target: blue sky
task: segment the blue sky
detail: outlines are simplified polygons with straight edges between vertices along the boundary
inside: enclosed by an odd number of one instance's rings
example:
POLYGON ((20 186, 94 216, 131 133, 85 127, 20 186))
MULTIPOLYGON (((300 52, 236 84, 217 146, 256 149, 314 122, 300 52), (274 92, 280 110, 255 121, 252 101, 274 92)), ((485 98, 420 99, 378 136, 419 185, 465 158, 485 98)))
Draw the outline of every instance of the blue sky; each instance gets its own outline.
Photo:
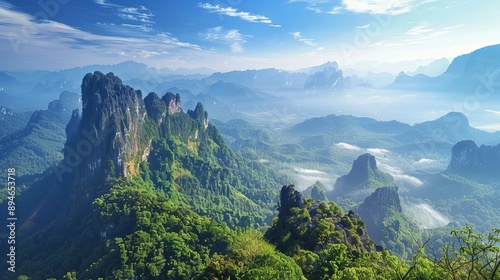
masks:
POLYGON ((366 61, 396 62, 423 59, 451 58, 485 46, 500 43, 500 18, 497 14, 500 9, 500 1, 442 0, 267 0, 176 1, 158 0, 151 1, 81 0, 0 1, 0 69, 11 70, 45 69, 54 70, 94 64, 110 64, 130 60, 142 62, 154 67, 183 68, 207 67, 218 70, 251 69, 268 68, 295 69, 321 64, 327 61, 336 61, 343 67, 366 61))

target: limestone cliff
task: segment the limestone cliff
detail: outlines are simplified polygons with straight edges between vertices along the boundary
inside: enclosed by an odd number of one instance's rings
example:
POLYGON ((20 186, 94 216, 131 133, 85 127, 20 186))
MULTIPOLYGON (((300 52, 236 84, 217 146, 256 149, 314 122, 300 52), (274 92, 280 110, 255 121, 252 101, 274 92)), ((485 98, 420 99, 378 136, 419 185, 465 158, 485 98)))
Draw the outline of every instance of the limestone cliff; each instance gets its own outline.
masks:
POLYGON ((106 168, 106 176, 122 176, 126 177, 137 170, 138 163, 134 160, 142 154, 147 147, 144 143, 149 143, 144 134, 146 111, 141 92, 123 84, 121 80, 112 73, 104 74, 100 72, 88 73, 83 79, 82 86, 82 97, 83 107, 81 120, 74 137, 66 144, 64 160, 60 166, 63 171, 71 172, 74 168, 81 178, 94 176, 103 173, 106 168))
POLYGON ((470 177, 474 179, 478 179, 481 181, 488 181, 500 179, 500 173, 498 172, 500 164, 500 144, 496 146, 489 146, 483 145, 479 147, 477 145, 474 141, 466 140, 458 143, 453 147, 452 152, 451 160, 446 172, 453 173, 458 175, 470 177))

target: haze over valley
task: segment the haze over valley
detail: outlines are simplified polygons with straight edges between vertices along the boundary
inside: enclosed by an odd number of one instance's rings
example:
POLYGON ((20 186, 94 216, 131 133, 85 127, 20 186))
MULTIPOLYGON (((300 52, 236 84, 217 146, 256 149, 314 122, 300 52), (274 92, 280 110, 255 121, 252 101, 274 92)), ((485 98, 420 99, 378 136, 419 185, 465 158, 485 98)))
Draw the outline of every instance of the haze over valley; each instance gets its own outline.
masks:
POLYGON ((243 1, 163 3, 96 1, 56 1, 36 5, 0 0, 0 29, 7 37, 0 40, 0 164, 3 180, 0 209, 4 221, 15 221, 0 231, 1 247, 0 275, 8 279, 286 279, 420 279, 480 279, 500 278, 500 172, 500 36, 482 20, 487 17, 499 24, 493 12, 500 4, 453 1, 336 1, 289 0, 270 3, 243 1), (482 12, 465 17, 472 8, 482 12), (471 257, 472 246, 481 252, 471 257), (301 23, 284 15, 295 15, 301 23))

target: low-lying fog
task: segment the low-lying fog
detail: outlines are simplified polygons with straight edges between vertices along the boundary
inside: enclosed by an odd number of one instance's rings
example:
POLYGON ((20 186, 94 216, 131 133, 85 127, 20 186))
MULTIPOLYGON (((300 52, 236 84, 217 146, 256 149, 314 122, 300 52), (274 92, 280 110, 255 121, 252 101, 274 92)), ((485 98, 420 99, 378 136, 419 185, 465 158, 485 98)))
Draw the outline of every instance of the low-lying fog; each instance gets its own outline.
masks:
POLYGON ((450 112, 462 112, 468 117, 471 125, 486 131, 500 131, 500 100, 492 95, 479 95, 472 93, 468 95, 438 92, 430 92, 424 91, 416 92, 382 89, 352 89, 342 92, 332 93, 318 92, 311 92, 299 95, 295 93, 294 100, 302 113, 307 113, 313 116, 325 116, 329 114, 363 116, 385 121, 396 120, 410 124, 418 123, 436 119, 450 112))
POLYGON ((447 217, 437 211, 430 205, 426 203, 420 203, 416 204, 410 203, 405 203, 405 213, 415 221, 420 226, 424 229, 431 229, 445 226, 451 221, 447 217))

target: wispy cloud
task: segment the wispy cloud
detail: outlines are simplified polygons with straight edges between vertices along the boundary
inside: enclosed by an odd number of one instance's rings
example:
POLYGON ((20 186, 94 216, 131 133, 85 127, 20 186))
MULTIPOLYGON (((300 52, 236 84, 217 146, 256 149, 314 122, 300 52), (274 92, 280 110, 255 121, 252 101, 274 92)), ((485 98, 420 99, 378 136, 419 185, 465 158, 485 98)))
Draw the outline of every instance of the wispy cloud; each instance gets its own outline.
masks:
POLYGON ((432 32, 435 30, 431 28, 430 29, 430 25, 427 21, 423 22, 414 27, 413 27, 406 32, 406 35, 416 36, 432 32))
POLYGON ((371 27, 371 24, 365 24, 367 25, 356 26, 357 29, 367 29, 371 27))
POLYGON ((374 14, 380 14, 397 15, 409 12, 416 7, 423 4, 436 1, 437 0, 361 0, 341 0, 340 2, 331 0, 290 0, 286 3, 306 3, 307 5, 306 9, 319 13, 339 14, 343 12, 363 13, 374 14))
POLYGON ((360 150, 362 149, 357 146, 347 143, 343 142, 338 142, 340 143, 335 144, 335 146, 345 149, 349 150, 353 150, 358 151, 356 150, 360 150))
MULTIPOLYGON (((57 50, 68 52, 77 52, 83 50, 90 53, 104 53, 108 52, 116 54, 124 54, 131 58, 138 57, 149 57, 156 54, 165 54, 175 48, 186 48, 194 50, 198 50, 202 49, 198 45, 180 41, 180 40, 168 33, 161 33, 151 34, 147 37, 136 37, 134 33, 129 33, 123 36, 114 36, 100 35, 78 29, 68 25, 59 22, 48 20, 37 20, 33 16, 13 10, 12 7, 5 5, 0 5, 0 31, 6 39, 12 42, 12 48, 17 47, 13 52, 27 51, 36 46, 38 54, 45 49, 49 52, 53 52, 57 50), (20 30, 25 30, 25 26, 32 26, 28 32, 21 33, 20 30)), ((103 27, 120 28, 123 24, 119 25, 103 23, 96 24, 103 27)), ((130 27, 137 28, 143 28, 139 25, 135 26, 130 25, 130 27)))
POLYGON ((290 35, 291 35, 297 40, 301 42, 310 46, 315 46, 317 45, 313 39, 304 38, 301 34, 301 32, 291 32, 290 35))
POLYGON ((446 26, 437 26, 427 21, 423 21, 412 27, 411 27, 405 32, 392 37, 392 38, 382 43, 379 43, 375 46, 382 46, 388 48, 398 48, 406 46, 423 44, 432 42, 441 36, 445 35, 454 31, 465 25, 461 25, 446 26))
POLYGON ((141 22, 146 23, 155 23, 151 19, 154 15, 151 11, 144 6, 141 6, 137 7, 124 7, 119 9, 117 15, 122 18, 141 22))
POLYGON ((238 30, 234 29, 226 30, 220 26, 210 28, 204 33, 200 34, 203 39, 208 41, 217 42, 223 43, 229 45, 233 53, 240 53, 244 51, 243 45, 246 41, 244 36, 238 30))
POLYGON ((110 3, 104 0, 94 0, 95 3, 105 7, 122 7, 122 6, 110 3))
POLYGON ((334 6, 334 5, 336 1, 330 0, 290 0, 286 3, 305 3, 306 5, 306 10, 309 10, 319 14, 319 13, 332 14, 340 14, 343 9, 343 8, 338 6, 334 6))
POLYGON ((423 4, 436 1, 436 0, 374 0, 342 0, 342 8, 351 12, 358 13, 380 14, 397 15, 409 12, 416 7, 423 4))
POLYGON ((223 7, 219 5, 213 5, 209 3, 199 3, 197 6, 204 9, 211 13, 232 17, 234 17, 250 22, 263 23, 273 27, 281 27, 281 25, 273 24, 271 20, 267 17, 262 15, 249 13, 249 12, 240 11, 232 7, 223 7))
POLYGON ((500 115, 500 111, 493 110, 489 109, 486 109, 485 112, 491 113, 496 115, 500 115))
POLYGON ((156 23, 152 19, 155 15, 149 9, 142 5, 135 7, 129 7, 112 3, 105 0, 94 0, 95 3, 100 5, 103 7, 112 9, 116 12, 116 16, 124 20, 137 23, 133 24, 129 23, 122 24, 122 26, 129 27, 141 30, 145 32, 151 32, 154 30, 152 25, 156 23))

